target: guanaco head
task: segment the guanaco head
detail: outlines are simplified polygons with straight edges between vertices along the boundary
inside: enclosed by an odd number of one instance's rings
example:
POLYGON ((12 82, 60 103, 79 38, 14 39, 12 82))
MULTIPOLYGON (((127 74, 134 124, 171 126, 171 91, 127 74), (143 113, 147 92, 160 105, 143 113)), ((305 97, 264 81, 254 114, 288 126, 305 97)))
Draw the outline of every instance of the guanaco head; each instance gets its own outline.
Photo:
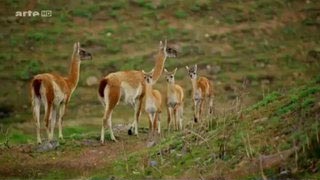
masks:
POLYGON ((142 72, 144 76, 144 80, 146 84, 148 84, 152 85, 153 83, 153 75, 154 69, 153 69, 149 72, 145 72, 143 69, 142 72))
POLYGON ((197 64, 195 64, 195 65, 189 68, 187 65, 186 68, 191 79, 196 79, 197 77, 197 64))
POLYGON ((91 53, 88 52, 84 49, 80 47, 80 43, 78 42, 74 44, 74 56, 75 54, 77 58, 78 57, 81 61, 84 60, 92 60, 92 56, 91 53))
POLYGON ((166 69, 164 69, 166 79, 168 83, 174 83, 175 82, 175 78, 174 77, 176 73, 177 69, 176 67, 175 70, 172 72, 168 72, 168 70, 166 69))
POLYGON ((159 47, 160 52, 163 52, 164 53, 166 57, 173 58, 177 56, 177 52, 176 50, 172 48, 167 46, 167 41, 166 39, 164 43, 161 41, 160 40, 159 47))

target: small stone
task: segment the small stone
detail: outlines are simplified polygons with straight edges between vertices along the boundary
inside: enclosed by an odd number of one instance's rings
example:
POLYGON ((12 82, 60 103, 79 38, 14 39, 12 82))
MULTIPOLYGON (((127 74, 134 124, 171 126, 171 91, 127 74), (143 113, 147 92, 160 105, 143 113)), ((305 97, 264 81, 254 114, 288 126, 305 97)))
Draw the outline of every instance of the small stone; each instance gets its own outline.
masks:
POLYGON ((155 146, 156 142, 155 144, 155 141, 149 141, 147 144, 148 149, 149 148, 155 146))
POLYGON ((97 85, 98 83, 98 78, 94 76, 89 76, 86 80, 86 84, 89 86, 97 85))
POLYGON ((59 148, 59 143, 58 141, 54 141, 48 142, 50 141, 46 141, 41 144, 37 146, 36 151, 39 152, 44 152, 56 149, 58 146, 59 148))
POLYGON ((150 161, 149 165, 153 167, 157 166, 158 165, 157 161, 151 160, 153 161, 150 161))

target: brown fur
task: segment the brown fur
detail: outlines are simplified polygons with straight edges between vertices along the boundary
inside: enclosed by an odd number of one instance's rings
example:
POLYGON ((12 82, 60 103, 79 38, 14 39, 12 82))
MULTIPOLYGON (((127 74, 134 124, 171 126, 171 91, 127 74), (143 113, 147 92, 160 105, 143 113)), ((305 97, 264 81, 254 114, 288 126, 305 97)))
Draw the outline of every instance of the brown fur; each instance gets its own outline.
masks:
MULTIPOLYGON (((197 81, 196 80, 197 86, 197 88, 201 90, 201 94, 202 100, 201 99, 199 110, 199 114, 197 115, 196 116, 197 112, 195 112, 195 121, 202 116, 203 111, 205 108, 205 104, 209 104, 209 112, 212 113, 212 109, 211 105, 209 101, 211 101, 213 97, 213 90, 212 83, 207 79, 209 78, 203 77, 199 77, 197 81)), ((195 90, 196 89, 193 89, 193 95, 195 90)))
MULTIPOLYGON (((156 122, 160 121, 160 113, 162 112, 161 108, 162 110, 162 97, 160 91, 154 89, 153 91, 152 89, 152 96, 156 98, 157 100, 157 106, 158 110, 155 116, 154 122, 156 122)), ((152 128, 151 120, 148 115, 149 123, 149 128, 150 130, 154 129, 152 130, 156 130, 160 127, 158 127, 158 123, 154 123, 153 127, 152 128)))
POLYGON ((212 89, 210 81, 209 82, 208 78, 204 77, 199 77, 198 81, 197 79, 197 85, 199 89, 200 87, 202 94, 202 96, 205 97, 205 96, 210 97, 212 94, 212 90, 210 89, 212 89))

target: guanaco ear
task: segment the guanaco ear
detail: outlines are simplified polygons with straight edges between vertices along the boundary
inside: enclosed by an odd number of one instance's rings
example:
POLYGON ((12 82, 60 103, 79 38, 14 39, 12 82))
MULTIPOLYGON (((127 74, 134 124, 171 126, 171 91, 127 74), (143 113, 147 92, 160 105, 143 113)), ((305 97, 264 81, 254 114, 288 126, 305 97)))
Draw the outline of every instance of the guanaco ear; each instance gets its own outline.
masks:
POLYGON ((167 73, 168 73, 168 71, 165 67, 164 72, 167 73))
POLYGON ((178 68, 176 67, 173 73, 175 75, 177 71, 178 68))
POLYGON ((146 73, 143 69, 141 72, 145 75, 146 73))
POLYGON ((197 72, 197 64, 195 64, 194 67, 195 72, 197 72))
POLYGON ((78 49, 78 43, 76 43, 78 42, 74 43, 74 52, 78 52, 79 47, 78 49))
POLYGON ((154 67, 150 72, 150 74, 153 74, 154 70, 154 67))
POLYGON ((77 42, 77 46, 78 50, 77 48, 77 53, 81 52, 80 51, 80 44, 81 43, 77 42))
POLYGON ((189 67, 187 66, 184 67, 189 71, 189 67))
POLYGON ((163 47, 163 42, 161 40, 159 43, 159 49, 161 50, 163 47))

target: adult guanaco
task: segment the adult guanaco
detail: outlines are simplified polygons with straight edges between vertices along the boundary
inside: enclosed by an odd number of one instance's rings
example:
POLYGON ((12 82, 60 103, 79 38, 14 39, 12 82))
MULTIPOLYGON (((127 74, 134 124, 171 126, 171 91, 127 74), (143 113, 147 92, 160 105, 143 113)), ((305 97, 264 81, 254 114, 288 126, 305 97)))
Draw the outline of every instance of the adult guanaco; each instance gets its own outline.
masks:
POLYGON ((195 122, 199 122, 198 121, 202 115, 202 113, 204 109, 205 104, 209 104, 209 113, 212 114, 213 112, 213 87, 212 83, 208 80, 208 78, 201 76, 198 79, 197 74, 197 64, 192 67, 190 67, 186 66, 192 85, 192 97, 193 101, 194 119, 195 122))
POLYGON ((153 89, 153 85, 155 82, 153 81, 153 77, 154 69, 153 69, 149 72, 145 72, 143 69, 142 72, 144 76, 145 90, 144 103, 145 107, 145 111, 147 112, 149 120, 150 134, 151 132, 152 136, 157 129, 159 135, 161 130, 160 123, 160 117, 162 102, 162 96, 159 90, 153 89))
MULTIPOLYGON (((144 96, 145 92, 145 88, 144 77, 142 71, 131 70, 127 71, 120 71, 111 73, 106 76, 100 81, 99 90, 99 98, 103 103, 105 107, 105 111, 102 120, 101 137, 100 139, 102 144, 104 143, 104 139, 105 129, 107 125, 110 131, 110 136, 113 141, 116 141, 112 128, 112 113, 117 104, 119 103, 121 96, 124 96, 124 102, 131 104, 134 108, 134 120, 128 132, 129 135, 132 134, 132 129, 134 130, 134 134, 138 135, 138 122, 141 114, 141 110, 142 100, 144 96)), ((177 53, 174 49, 167 47, 167 42, 163 43, 160 41, 159 49, 156 58, 155 67, 154 65, 153 81, 156 82, 162 74, 165 61, 166 61, 167 57, 176 57, 177 53)))
POLYGON ((175 83, 175 75, 177 71, 177 67, 173 72, 168 72, 168 70, 164 68, 165 75, 167 82, 167 86, 166 101, 168 116, 168 131, 169 131, 173 120, 174 130, 182 130, 183 114, 183 109, 184 93, 183 88, 179 85, 175 83))
POLYGON ((74 44, 73 54, 71 58, 71 64, 69 69, 69 73, 65 78, 59 75, 54 73, 49 73, 39 74, 33 77, 30 88, 31 92, 31 98, 33 110, 33 114, 36 126, 37 143, 41 144, 40 129, 40 108, 43 103, 45 111, 44 119, 49 142, 53 140, 54 129, 56 122, 57 117, 58 119, 59 138, 63 140, 62 127, 62 119, 65 113, 66 106, 70 100, 71 96, 77 85, 79 80, 80 67, 81 61, 86 60, 92 60, 91 54, 80 47, 80 42, 74 44))

